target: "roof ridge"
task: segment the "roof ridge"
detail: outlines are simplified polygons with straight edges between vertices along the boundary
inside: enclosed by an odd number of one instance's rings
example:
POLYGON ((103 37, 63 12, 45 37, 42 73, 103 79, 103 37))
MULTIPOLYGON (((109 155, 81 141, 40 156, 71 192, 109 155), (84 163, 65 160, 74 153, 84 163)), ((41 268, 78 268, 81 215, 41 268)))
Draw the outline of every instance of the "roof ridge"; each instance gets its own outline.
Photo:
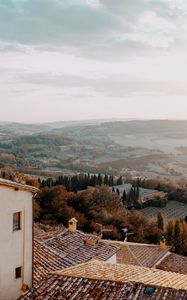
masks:
POLYGON ((44 243, 54 239, 55 238, 59 236, 68 231, 68 230, 69 229, 65 228, 60 232, 55 232, 54 231, 53 236, 49 237, 48 239, 44 239, 42 242, 44 243))
MULTIPOLYGON (((53 272, 51 272, 51 274, 55 274, 59 275, 68 276, 63 274, 63 273, 66 269, 66 271, 71 271, 77 268, 78 267, 82 267, 88 265, 88 263, 91 261, 83 263, 68 267, 68 268, 63 269, 53 272)), ((96 261, 96 259, 91 259, 92 263, 94 261, 92 260, 96 261)), ((75 276, 69 276, 72 277, 77 277, 75 276)))
MULTIPOLYGON (((185 291, 186 293, 186 289, 182 288, 170 287, 169 285, 168 287, 157 284, 153 284, 153 283, 148 284, 134 280, 133 279, 128 281, 122 281, 111 279, 102 279, 80 276, 79 278, 77 275, 65 274, 59 272, 61 271, 55 271, 53 272, 49 272, 48 275, 55 275, 59 277, 63 276, 61 277, 75 278, 79 279, 80 278, 85 278, 89 280, 97 281, 108 282, 115 282, 123 284, 140 284, 144 286, 147 286, 157 288, 164 288, 171 289, 177 291, 185 291)), ((64 268, 69 270, 70 268, 74 268, 72 267, 67 267, 69 268, 64 268)), ((79 266, 81 265, 85 265, 83 264, 79 264, 79 266)), ((170 272, 164 271, 165 272, 169 273, 170 272)), ((172 272, 170 273, 174 273, 176 272, 172 272)), ((76 267, 75 265, 74 267, 76 267)), ((163 271, 162 269, 161 271, 163 271)), ((177 272, 176 274, 178 274, 177 272)))
MULTIPOLYGON (((159 247, 159 244, 150 244, 144 243, 130 242, 126 241, 112 240, 103 240, 109 243, 116 243, 130 245, 142 246, 155 247, 159 247)), ((171 246, 166 246, 167 248, 171 248, 171 246)))
POLYGON ((138 260, 138 259, 130 248, 128 244, 127 247, 129 251, 130 252, 137 263, 137 265, 142 266, 143 268, 143 266, 138 260))

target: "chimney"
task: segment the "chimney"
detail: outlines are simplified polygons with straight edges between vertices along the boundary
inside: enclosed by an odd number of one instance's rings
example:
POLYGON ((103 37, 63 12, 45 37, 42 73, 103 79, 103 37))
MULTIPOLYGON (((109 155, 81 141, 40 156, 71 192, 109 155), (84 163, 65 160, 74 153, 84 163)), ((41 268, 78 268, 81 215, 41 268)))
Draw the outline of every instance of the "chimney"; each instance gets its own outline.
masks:
POLYGON ((68 223, 68 231, 71 232, 75 232, 77 229, 77 223, 78 221, 74 218, 73 218, 69 220, 68 223))
POLYGON ((85 239, 84 242, 86 244, 90 246, 94 246, 97 242, 98 244, 99 238, 87 238, 89 239, 85 239))
POLYGON ((166 249, 166 240, 164 236, 163 235, 160 241, 160 249, 162 250, 166 249))

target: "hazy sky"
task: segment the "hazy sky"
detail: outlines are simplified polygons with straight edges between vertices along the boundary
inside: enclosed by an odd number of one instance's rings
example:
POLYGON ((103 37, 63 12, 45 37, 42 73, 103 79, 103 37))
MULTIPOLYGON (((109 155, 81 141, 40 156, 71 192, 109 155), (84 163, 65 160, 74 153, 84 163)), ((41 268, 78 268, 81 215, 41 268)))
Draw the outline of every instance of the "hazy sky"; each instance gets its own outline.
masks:
POLYGON ((0 120, 27 122, 41 122, 45 121, 102 118, 172 118, 187 119, 187 0, 0 0, 0 120))

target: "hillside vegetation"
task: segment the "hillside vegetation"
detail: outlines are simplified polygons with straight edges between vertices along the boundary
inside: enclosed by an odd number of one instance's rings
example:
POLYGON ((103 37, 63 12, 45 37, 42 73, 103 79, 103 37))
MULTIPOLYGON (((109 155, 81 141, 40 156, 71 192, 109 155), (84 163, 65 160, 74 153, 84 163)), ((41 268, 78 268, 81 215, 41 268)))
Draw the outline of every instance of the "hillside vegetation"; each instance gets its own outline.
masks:
POLYGON ((118 174, 125 175, 130 174, 143 175, 152 178, 160 175, 165 177, 172 178, 187 176, 187 166, 186 162, 187 150, 187 121, 129 121, 127 122, 63 122, 44 124, 29 125, 13 123, 0 123, 0 167, 6 165, 10 165, 25 172, 37 174, 53 174, 64 171, 70 174, 73 172, 101 172, 111 174, 118 174))

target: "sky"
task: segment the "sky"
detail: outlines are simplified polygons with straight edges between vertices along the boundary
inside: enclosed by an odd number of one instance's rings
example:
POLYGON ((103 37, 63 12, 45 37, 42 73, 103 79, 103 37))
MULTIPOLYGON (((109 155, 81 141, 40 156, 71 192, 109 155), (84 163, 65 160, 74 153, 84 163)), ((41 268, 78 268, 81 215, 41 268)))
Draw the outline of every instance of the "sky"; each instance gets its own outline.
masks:
POLYGON ((187 119, 187 0, 0 0, 0 121, 9 121, 30 123, 90 119, 124 119, 128 118, 147 119, 187 119))

